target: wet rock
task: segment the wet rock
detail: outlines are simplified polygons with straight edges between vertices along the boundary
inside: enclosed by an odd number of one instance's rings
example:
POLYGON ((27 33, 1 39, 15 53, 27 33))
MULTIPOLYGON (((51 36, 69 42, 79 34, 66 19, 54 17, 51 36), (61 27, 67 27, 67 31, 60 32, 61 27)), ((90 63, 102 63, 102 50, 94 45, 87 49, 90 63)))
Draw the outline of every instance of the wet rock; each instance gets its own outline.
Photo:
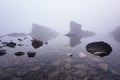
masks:
POLYGON ((18 39, 18 41, 24 41, 22 39, 18 39))
POLYGON ((28 57, 35 57, 36 53, 37 52, 27 52, 28 57))
POLYGON ((58 77, 59 71, 55 71, 49 74, 49 79, 47 80, 54 80, 55 77, 56 79, 57 75, 58 77))
POLYGON ((1 45, 0 48, 3 48, 1 45))
POLYGON ((107 43, 102 41, 98 42, 94 42, 90 43, 86 46, 87 51, 91 53, 92 54, 102 57, 109 55, 112 51, 112 47, 107 43))
POLYGON ((119 76, 119 80, 120 78, 120 72, 115 70, 111 68, 110 70, 114 75, 119 76))
POLYGON ((6 54, 7 54, 6 50, 1 50, 0 48, 0 56, 2 56, 6 54))
POLYGON ((5 45, 9 43, 7 42, 2 42, 2 44, 6 44, 5 45))
POLYGON ((48 42, 45 42, 45 44, 48 44, 48 42))
POLYGON ((18 44, 18 46, 22 47, 24 44, 18 44))
POLYGON ((23 76, 27 75, 28 71, 26 70, 19 70, 16 72, 16 76, 22 77, 23 76))
POLYGON ((87 74, 87 72, 83 70, 79 70, 77 71, 73 74, 81 79, 85 78, 87 74))
POLYGON ((98 69, 102 70, 103 71, 108 71, 109 66, 107 64, 103 63, 99 63, 98 65, 98 69))
POLYGON ((58 66, 61 64, 61 60, 58 59, 54 61, 53 60, 52 64, 58 66))
POLYGON ((92 57, 90 60, 93 62, 101 62, 102 60, 100 58, 92 57))
POLYGON ((5 45, 8 47, 15 48, 16 44, 17 43, 11 42, 10 42, 5 45))
POLYGON ((88 66, 82 63, 83 64, 78 64, 74 65, 74 68, 78 70, 80 70, 89 71, 89 70, 88 66))
POLYGON ((41 46, 43 46, 43 42, 35 39, 33 40, 32 41, 32 46, 36 49, 40 47, 41 46))
POLYGON ((71 57, 69 58, 65 58, 65 62, 68 63, 72 63, 72 61, 71 57))
POLYGON ((66 72, 66 76, 65 80, 73 80, 71 75, 70 72, 66 72))
POLYGON ((87 55, 81 52, 79 54, 80 59, 81 58, 85 58, 86 56, 87 55))
POLYGON ((72 58, 73 54, 71 53, 67 53, 67 56, 71 56, 72 58))
POLYGON ((25 54, 24 52, 16 52, 15 55, 17 56, 21 56, 25 54))
POLYGON ((94 76, 98 75, 98 73, 94 71, 89 71, 88 76, 92 77, 96 77, 94 76))
POLYGON ((13 77, 12 80, 22 80, 22 78, 17 77, 13 77))
POLYGON ((31 71, 36 71, 40 69, 40 66, 36 66, 32 68, 31 71))
POLYGON ((71 68, 71 64, 70 63, 66 63, 65 65, 65 69, 70 69, 71 68))

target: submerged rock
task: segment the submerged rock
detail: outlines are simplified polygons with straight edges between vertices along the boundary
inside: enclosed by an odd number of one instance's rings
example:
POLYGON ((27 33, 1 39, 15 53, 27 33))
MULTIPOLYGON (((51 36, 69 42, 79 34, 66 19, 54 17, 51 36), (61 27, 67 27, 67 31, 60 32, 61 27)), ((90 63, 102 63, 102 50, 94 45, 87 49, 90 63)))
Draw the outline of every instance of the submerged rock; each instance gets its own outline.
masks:
POLYGON ((16 52, 15 55, 17 56, 21 56, 25 54, 24 52, 16 52))
POLYGON ((81 58, 85 58, 86 56, 87 55, 81 52, 79 54, 80 59, 81 58))
POLYGON ((28 57, 35 57, 36 53, 37 52, 27 52, 28 57))
POLYGON ((6 54, 6 50, 1 50, 0 48, 0 56, 2 56, 6 54))
POLYGON ((35 49, 41 47, 39 46, 43 46, 43 42, 35 39, 33 40, 32 41, 32 45, 35 49))
POLYGON ((105 64, 101 63, 99 64, 98 65, 98 69, 102 70, 103 71, 107 71, 109 67, 108 66, 108 65, 104 63, 105 64))
POLYGON ((90 43, 86 46, 87 51, 91 53, 92 54, 102 57, 109 55, 112 51, 112 47, 107 43, 102 41, 98 42, 94 42, 90 43))
POLYGON ((13 48, 16 46, 16 43, 12 42, 10 42, 5 44, 7 45, 5 46, 13 48))

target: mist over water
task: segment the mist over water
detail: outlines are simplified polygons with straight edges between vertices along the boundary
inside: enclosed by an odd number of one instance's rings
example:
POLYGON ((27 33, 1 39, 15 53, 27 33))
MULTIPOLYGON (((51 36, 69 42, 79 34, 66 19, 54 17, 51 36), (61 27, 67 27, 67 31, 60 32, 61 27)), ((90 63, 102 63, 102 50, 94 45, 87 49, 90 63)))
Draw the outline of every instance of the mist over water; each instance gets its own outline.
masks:
POLYGON ((120 1, 118 0, 97 0, 99 1, 93 0, 84 0, 86 1, 80 0, 43 0, 45 1, 39 0, 19 0, 21 1, 13 0, 1 0, 0 3, 0 29, 0 34, 4 34, 16 32, 21 33, 30 33, 30 32, 32 28, 32 23, 35 23, 46 26, 55 30, 63 34, 67 33, 69 31, 69 27, 70 21, 74 21, 81 24, 82 25, 82 29, 87 30, 89 30, 99 34, 103 34, 111 32, 116 27, 120 25, 119 20, 120 22, 120 8, 119 10, 120 5, 120 1))

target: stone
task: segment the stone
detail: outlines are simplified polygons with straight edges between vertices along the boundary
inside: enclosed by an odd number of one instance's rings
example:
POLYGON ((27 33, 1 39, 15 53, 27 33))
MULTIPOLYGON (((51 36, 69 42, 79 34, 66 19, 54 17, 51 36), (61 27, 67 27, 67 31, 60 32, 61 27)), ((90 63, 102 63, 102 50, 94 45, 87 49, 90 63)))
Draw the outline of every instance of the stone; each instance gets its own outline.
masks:
POLYGON ((31 52, 27 52, 28 57, 35 57, 36 53, 37 52, 33 52, 29 51, 31 52))
POLYGON ((58 66, 61 64, 61 60, 58 59, 54 61, 53 60, 52 64, 58 66))
POLYGON ((70 56, 69 58, 65 58, 65 62, 68 63, 72 63, 72 60, 70 56))
POLYGON ((7 47, 15 48, 16 44, 17 43, 11 42, 7 43, 6 44, 7 47))
POLYGON ((95 77, 98 73, 94 71, 89 71, 88 75, 91 77, 95 77))
POLYGON ((73 54, 71 53, 67 53, 67 56, 71 56, 72 58, 73 54))
POLYGON ((87 72, 83 70, 79 70, 77 71, 73 74, 81 79, 85 78, 87 74, 87 72))
POLYGON ((40 66, 36 66, 32 68, 31 67, 31 71, 36 71, 40 69, 40 66))
POLYGON ((58 76, 59 72, 60 71, 55 71, 53 72, 48 75, 49 77, 49 79, 47 80, 52 80, 56 77, 58 76))
POLYGON ((86 56, 87 55, 81 52, 79 54, 80 59, 81 58, 85 58, 86 56))
POLYGON ((18 46, 22 47, 24 44, 18 44, 18 46))
POLYGON ((70 69, 71 68, 71 64, 70 63, 66 63, 65 65, 65 69, 70 69))
POLYGON ((109 66, 107 64, 103 63, 99 63, 98 65, 98 69, 102 70, 103 71, 108 71, 109 66))
POLYGON ((112 48, 108 43, 101 41, 97 42, 94 42, 87 44, 86 48, 88 52, 90 52, 92 54, 102 57, 107 56, 112 52, 112 48))
POLYGON ((43 42, 35 39, 33 40, 32 41, 32 46, 36 49, 40 47, 41 46, 43 46, 43 42))
POLYGON ((110 71, 114 74, 118 76, 120 76, 120 72, 116 71, 115 70, 111 68, 110 71))
POLYGON ((15 52, 16 57, 17 56, 21 56, 25 54, 25 53, 21 51, 19 52, 15 52))
POLYGON ((17 76, 21 77, 27 75, 28 71, 24 70, 18 70, 16 73, 17 76))
POLYGON ((22 39, 18 39, 18 41, 24 41, 22 39))
POLYGON ((22 80, 22 79, 18 77, 14 77, 14 78, 11 79, 13 80, 22 80))
POLYGON ((6 54, 7 54, 6 50, 0 49, 0 56, 2 56, 6 54))
POLYGON ((82 63, 83 64, 78 64, 74 65, 74 68, 78 70, 80 70, 89 71, 89 70, 88 66, 82 63))

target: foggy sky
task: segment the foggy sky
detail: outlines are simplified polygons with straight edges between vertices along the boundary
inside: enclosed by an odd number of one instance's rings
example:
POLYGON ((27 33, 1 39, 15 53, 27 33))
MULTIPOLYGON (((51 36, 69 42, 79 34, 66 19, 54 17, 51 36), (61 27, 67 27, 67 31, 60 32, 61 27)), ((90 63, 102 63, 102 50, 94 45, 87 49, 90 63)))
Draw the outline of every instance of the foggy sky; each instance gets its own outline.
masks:
POLYGON ((0 0, 0 34, 4 34, 16 32, 23 32, 27 33, 31 32, 32 27, 32 23, 41 24, 39 25, 47 26, 60 32, 61 33, 66 33, 69 31, 69 27, 70 21, 75 21, 78 23, 82 24, 82 28, 86 30, 92 31, 98 33, 107 33, 112 31, 116 28, 114 27, 120 26, 120 0, 0 0))

